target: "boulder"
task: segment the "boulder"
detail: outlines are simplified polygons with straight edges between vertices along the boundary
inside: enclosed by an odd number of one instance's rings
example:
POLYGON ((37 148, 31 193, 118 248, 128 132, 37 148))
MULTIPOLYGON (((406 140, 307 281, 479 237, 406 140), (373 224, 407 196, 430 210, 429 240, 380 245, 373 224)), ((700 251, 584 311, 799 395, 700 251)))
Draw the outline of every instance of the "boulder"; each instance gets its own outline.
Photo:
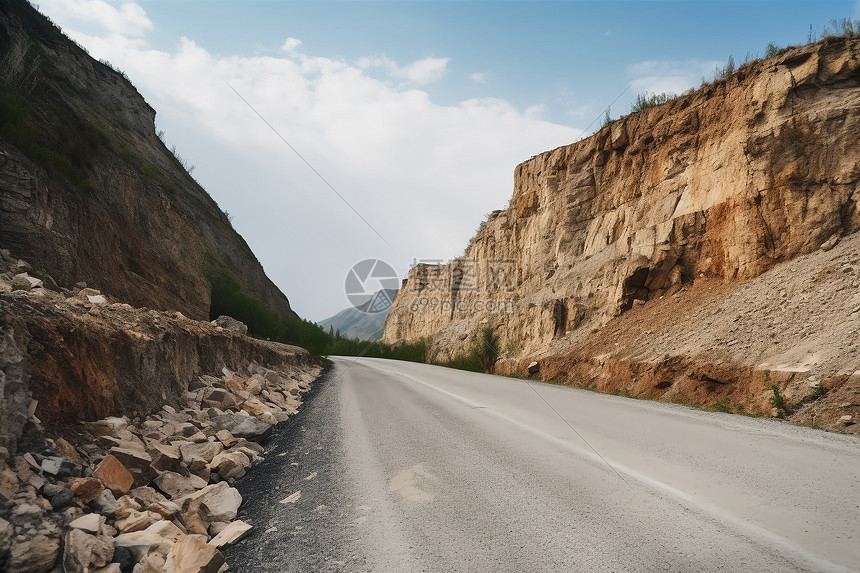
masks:
POLYGON ((142 510, 141 504, 135 500, 131 495, 124 495, 117 500, 116 505, 116 519, 122 519, 129 515, 133 511, 138 511, 142 510))
POLYGON ((92 304, 97 305, 105 305, 108 301, 104 295, 98 294, 100 295, 91 295, 87 296, 87 301, 92 304))
POLYGON ((65 477, 70 476, 75 468, 75 463, 65 458, 50 456, 48 456, 42 459, 41 466, 42 472, 56 477, 65 477))
POLYGON ((69 528, 74 529, 79 529, 90 534, 97 535, 102 527, 105 523, 105 517, 94 513, 86 514, 74 520, 69 524, 69 528))
POLYGON ((239 440, 233 436, 229 430, 223 429, 218 431, 217 431, 215 435, 218 440, 227 448, 234 446, 239 440))
POLYGON ((222 410, 226 410, 238 408, 239 399, 234 394, 227 390, 222 388, 212 387, 204 391, 204 396, 201 403, 203 407, 214 407, 222 410))
POLYGON ((207 482, 199 477, 193 474, 186 477, 174 472, 162 472, 154 481, 155 486, 167 496, 172 499, 200 490, 207 486, 207 482))
POLYGON ((176 525, 169 521, 161 520, 143 530, 121 534, 114 539, 114 548, 122 548, 132 554, 134 561, 138 562, 151 552, 160 553, 166 556, 175 542, 184 536, 182 532, 176 525))
POLYGON ((224 452, 215 457, 210 465, 213 470, 217 471, 220 476, 224 479, 228 479, 241 477, 251 465, 250 459, 243 453, 237 451, 235 452, 224 452))
POLYGON ((101 462, 93 473, 93 477, 97 478, 115 495, 122 495, 128 492, 131 488, 134 482, 134 478, 122 462, 116 457, 112 455, 107 455, 101 462))
POLYGON ((208 484, 211 474, 210 465, 201 459, 197 459, 188 464, 188 472, 200 478, 208 484))
POLYGON ((162 520, 162 516, 155 512, 130 510, 125 517, 118 519, 115 523, 116 528, 122 533, 128 533, 140 531, 147 529, 152 525, 162 520))
POLYGON ((262 421, 252 416, 237 414, 223 414, 215 417, 212 421, 213 425, 216 431, 227 430, 236 438, 244 438, 254 441, 262 441, 269 438, 273 430, 274 425, 262 421))
POLYGON ((183 514, 187 513, 188 508, 192 506, 192 502, 198 502, 208 522, 214 522, 218 521, 229 522, 236 518, 242 499, 241 495, 236 489, 231 487, 225 482, 221 482, 207 486, 197 492, 178 498, 175 502, 183 508, 183 514))
POLYGON ((190 535, 182 538, 172 547, 165 563, 165 572, 170 573, 217 573, 225 561, 224 557, 217 548, 202 541, 195 536, 190 535))
POLYGON ((118 506, 115 497, 110 489, 105 489, 97 498, 90 503, 91 508, 98 513, 107 517, 113 517, 117 510, 118 506))
POLYGON ((85 424, 87 428, 95 437, 107 435, 116 437, 118 433, 127 428, 129 423, 127 418, 123 417, 109 417, 102 420, 85 424))
POLYGON ((44 573, 52 569, 60 554, 60 547, 59 540, 52 538, 40 533, 28 540, 14 543, 11 548, 9 560, 9 571, 17 573, 44 573))
POLYGON ((209 544, 219 549, 231 545, 235 543, 245 536, 252 528, 252 526, 240 520, 238 520, 229 524, 217 534, 214 538, 209 541, 209 544))
POLYGON ((152 443, 149 450, 152 461, 151 467, 159 471, 179 471, 180 465, 182 458, 179 448, 171 445, 156 443, 152 443))
POLYGON ((63 488, 60 492, 50 498, 50 503, 53 509, 58 510, 63 508, 71 504, 74 498, 74 492, 67 488, 63 488))
POLYGON ((129 496, 133 498, 141 507, 145 507, 153 503, 168 501, 166 497, 152 487, 146 486, 133 488, 129 493, 129 496))
POLYGON ((242 498, 237 489, 230 487, 224 482, 220 482, 207 487, 211 488, 208 492, 201 497, 202 505, 207 511, 211 521, 231 521, 236 518, 240 506, 242 502, 242 498))
POLYGON ((181 513, 181 509, 176 503, 166 500, 161 502, 153 502, 146 507, 146 510, 150 512, 159 514, 164 519, 171 520, 181 513))
POLYGON ((15 274, 12 280, 12 290, 19 290, 28 291, 32 289, 43 287, 43 281, 35 277, 31 277, 26 273, 15 274))
POLYGON ((105 486, 100 479, 93 477, 87 478, 74 478, 69 481, 69 488, 74 494, 76 499, 82 503, 87 504, 94 500, 105 490, 105 486))
POLYGON ((248 327, 240 321, 231 317, 224 315, 222 315, 212 321, 213 325, 220 327, 224 329, 245 336, 248 331, 248 327))
POLYGON ((137 469, 143 471, 148 470, 153 460, 151 456, 144 451, 140 450, 115 446, 110 449, 110 454, 116 458, 127 470, 137 469))
POLYGON ((201 460, 206 463, 210 463, 216 455, 220 454, 224 449, 222 443, 206 441, 199 443, 191 443, 180 446, 179 448, 183 460, 188 464, 196 460, 201 460))
POLYGON ((251 396, 242 404, 242 409, 258 419, 269 424, 274 425, 278 422, 270 408, 265 405, 262 401, 255 397, 251 396))
POLYGON ((72 529, 65 535, 63 559, 63 569, 65 573, 87 573, 94 568, 101 568, 111 562, 114 552, 114 546, 111 538, 106 536, 98 537, 87 533, 79 529, 72 529))

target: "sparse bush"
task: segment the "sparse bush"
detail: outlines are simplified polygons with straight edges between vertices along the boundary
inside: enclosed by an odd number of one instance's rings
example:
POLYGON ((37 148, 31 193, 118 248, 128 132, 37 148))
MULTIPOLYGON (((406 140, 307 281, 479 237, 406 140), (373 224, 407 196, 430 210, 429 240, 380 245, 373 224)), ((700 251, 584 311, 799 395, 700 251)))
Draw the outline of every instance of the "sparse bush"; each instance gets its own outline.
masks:
POLYGON ((780 47, 776 44, 772 42, 769 42, 766 47, 765 52, 765 58, 770 58, 775 56, 780 52, 780 47))
POLYGON ((677 97, 677 95, 673 93, 664 93, 658 94, 654 93, 650 93, 646 91, 638 95, 630 107, 630 113, 636 113, 645 109, 661 105, 677 97))
POLYGON ((779 415, 785 414, 786 406, 784 396, 782 395, 778 385, 771 383, 769 386, 773 394, 770 398, 770 403, 773 407, 777 409, 779 415))
POLYGON ((728 397, 723 399, 714 404, 711 408, 715 411, 727 413, 733 413, 733 408, 731 402, 728 397))
POLYGON ((471 343, 461 352, 453 356, 449 360, 435 363, 438 365, 463 370, 477 372, 493 373, 500 354, 499 342, 492 326, 485 326, 476 333, 471 343))
POLYGON ((177 161, 180 166, 190 175, 192 174, 196 167, 196 166, 187 162, 181 155, 178 151, 175 144, 171 146, 170 150, 172 154, 177 161))
POLYGON ((735 72, 736 68, 735 61, 732 54, 730 55, 726 64, 723 68, 718 66, 715 69, 715 80, 723 79, 728 77, 735 72))
POLYGON ((493 373, 500 353, 499 348, 499 341, 494 329, 490 326, 485 326, 480 330, 474 347, 474 351, 478 358, 483 371, 489 373, 493 373))
POLYGON ((612 121, 610 113, 610 109, 611 108, 607 107, 601 124, 601 129, 610 125, 612 121))
POLYGON ((850 18, 844 18, 841 20, 831 20, 832 31, 832 35, 837 36, 842 36, 848 38, 853 38, 860 35, 860 20, 854 20, 850 18))

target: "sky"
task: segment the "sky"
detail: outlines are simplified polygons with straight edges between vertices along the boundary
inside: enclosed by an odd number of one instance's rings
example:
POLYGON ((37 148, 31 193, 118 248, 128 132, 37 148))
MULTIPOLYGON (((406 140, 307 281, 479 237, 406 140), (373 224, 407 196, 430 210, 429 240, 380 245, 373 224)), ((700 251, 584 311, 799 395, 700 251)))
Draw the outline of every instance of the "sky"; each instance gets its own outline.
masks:
POLYGON ((365 258, 386 260, 402 278, 414 262, 446 261, 460 255, 486 213, 505 207, 512 192, 515 165, 545 151, 574 142, 596 130, 608 105, 613 119, 626 114, 637 93, 683 92, 713 78, 714 70, 732 56, 738 64, 763 54, 769 41, 781 46, 802 44, 834 20, 860 16, 860 1, 675 1, 472 1, 254 1, 238 0, 176 1, 36 0, 40 9, 97 59, 106 60, 126 74, 157 113, 156 127, 194 169, 193 175, 223 208, 299 315, 317 322, 349 306, 344 284, 351 267, 365 258))

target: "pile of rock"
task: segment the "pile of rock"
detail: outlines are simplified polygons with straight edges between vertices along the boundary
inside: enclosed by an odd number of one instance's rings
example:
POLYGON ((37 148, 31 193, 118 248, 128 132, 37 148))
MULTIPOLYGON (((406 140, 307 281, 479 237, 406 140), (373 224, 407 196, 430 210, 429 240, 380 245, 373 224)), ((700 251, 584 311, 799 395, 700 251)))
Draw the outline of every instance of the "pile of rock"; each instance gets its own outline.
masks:
POLYGON ((262 443, 277 424, 295 411, 318 370, 279 372, 253 364, 242 375, 225 370, 222 377, 200 376, 185 395, 188 407, 180 410, 167 406, 145 419, 110 418, 81 425, 77 439, 82 445, 75 447, 63 439, 45 440, 43 446, 10 457, 8 451, 0 451, 0 570, 12 573, 70 572, 150 573, 166 571, 177 573, 215 573, 226 568, 220 549, 240 539, 252 526, 236 519, 242 497, 231 484, 264 458, 262 443))

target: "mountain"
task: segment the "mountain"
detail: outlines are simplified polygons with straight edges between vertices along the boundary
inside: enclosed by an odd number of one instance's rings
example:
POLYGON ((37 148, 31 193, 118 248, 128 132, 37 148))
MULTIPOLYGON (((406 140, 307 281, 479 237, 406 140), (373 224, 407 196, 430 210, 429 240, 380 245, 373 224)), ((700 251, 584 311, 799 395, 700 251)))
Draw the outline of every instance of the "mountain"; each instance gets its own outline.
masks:
POLYGON ((446 266, 414 266, 388 315, 383 340, 390 343, 430 338, 430 359, 444 360, 467 351, 478 332, 488 325, 498 339, 501 354, 497 369, 606 391, 758 413, 792 415, 799 421, 836 428, 860 414, 860 363, 854 342, 860 323, 856 291, 860 243, 852 237, 860 228, 857 190, 860 172, 860 40, 832 36, 820 42, 784 51, 770 59, 754 61, 695 91, 618 119, 582 141, 537 155, 514 169, 514 192, 507 209, 492 212, 462 257, 446 266))
POLYGON ((155 113, 124 74, 90 56, 24 0, 0 0, 0 246, 9 250, 13 256, 28 261, 48 284, 70 288, 81 281, 133 306, 180 311, 190 318, 205 319, 221 314, 244 314, 253 331, 268 313, 293 321, 298 319, 284 294, 273 284, 242 237, 233 229, 227 216, 187 171, 181 159, 168 149, 155 131, 155 113))
MULTIPOLYGON (((390 304, 381 305, 386 310, 370 313, 365 309, 353 307, 346 308, 333 316, 318 322, 327 332, 329 328, 345 337, 363 340, 377 340, 382 338, 384 325, 390 309, 390 304)), ((383 289, 374 294, 371 300, 365 306, 370 305, 376 300, 389 301, 393 299, 397 291, 383 289)))

